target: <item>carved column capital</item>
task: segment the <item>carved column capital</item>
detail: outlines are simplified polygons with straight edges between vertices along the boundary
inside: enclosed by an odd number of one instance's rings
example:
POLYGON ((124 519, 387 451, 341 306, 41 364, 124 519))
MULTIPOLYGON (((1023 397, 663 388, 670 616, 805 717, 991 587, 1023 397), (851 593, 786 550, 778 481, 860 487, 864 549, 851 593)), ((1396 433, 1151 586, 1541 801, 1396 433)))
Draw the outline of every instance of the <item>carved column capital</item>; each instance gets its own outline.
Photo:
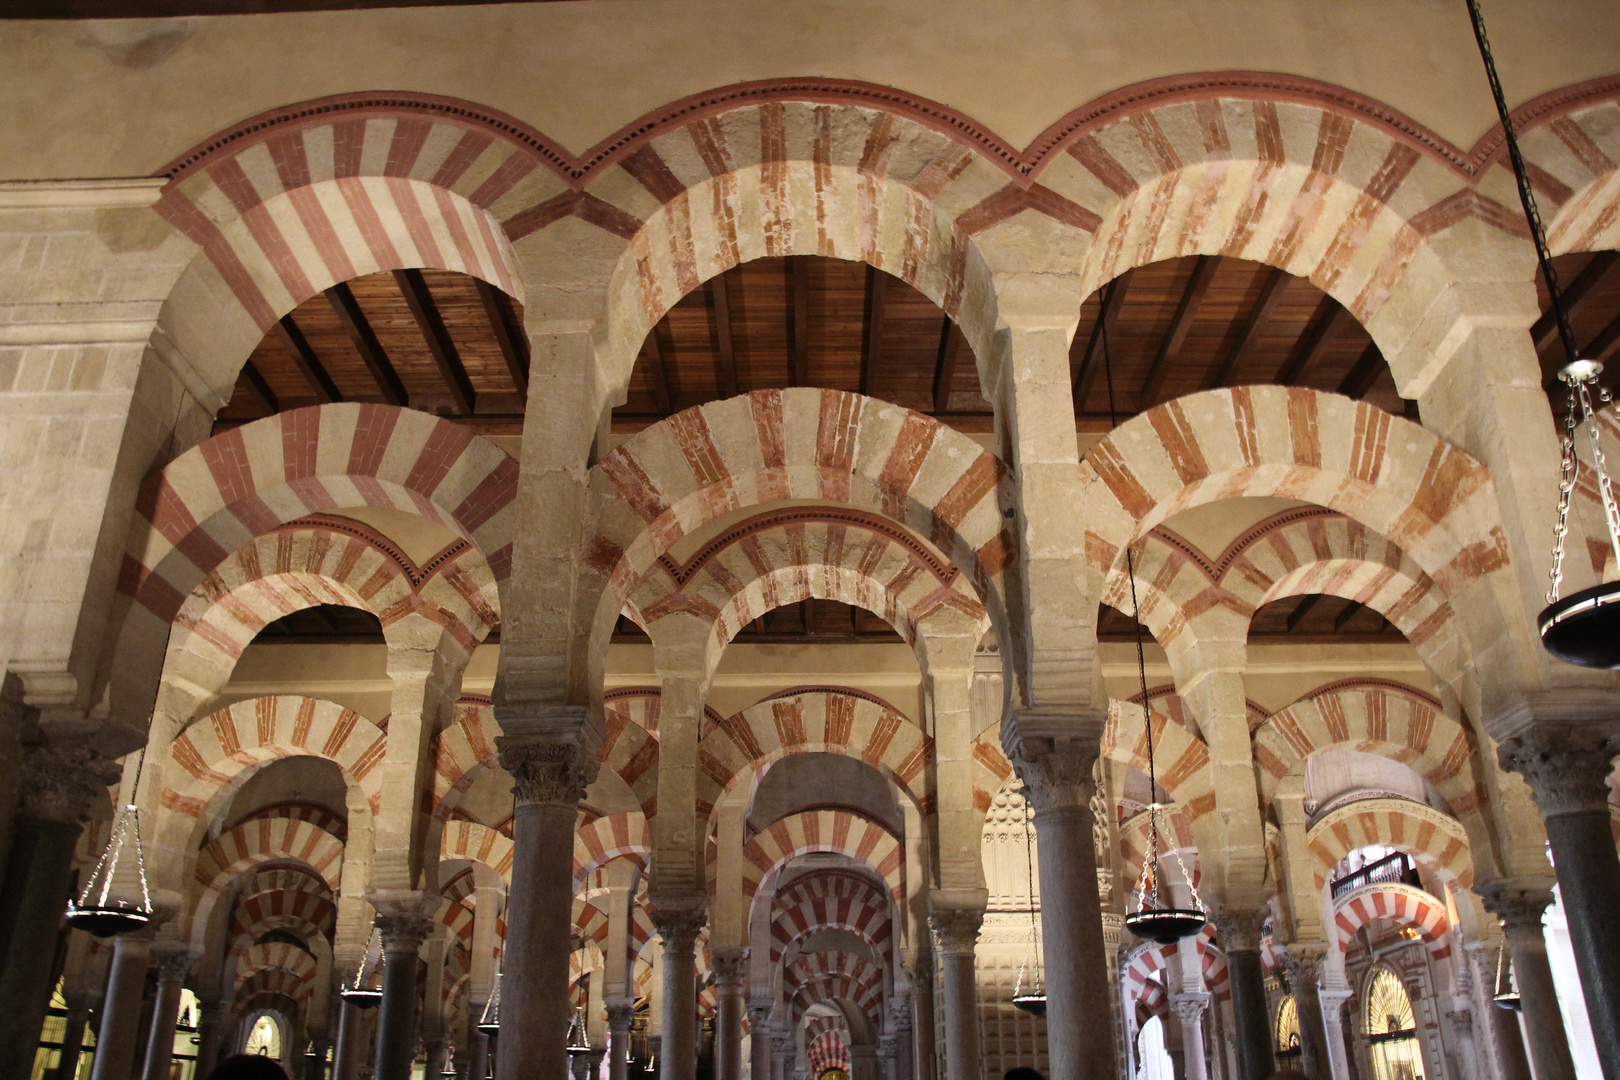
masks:
POLYGON ((1327 956, 1327 945, 1322 942, 1309 941, 1289 943, 1282 957, 1292 987, 1296 993, 1303 987, 1317 988, 1320 969, 1327 956))
POLYGON ((1016 713, 1003 736, 1004 748, 1025 786, 1026 796, 1037 815, 1063 809, 1089 809, 1094 790, 1093 770, 1100 753, 1100 738, 1106 719, 1087 714, 1061 718, 1044 712, 1023 710, 1016 713), (1049 730, 1064 730, 1068 736, 1041 734, 1049 730))
POLYGON ((889 1017, 889 1028, 896 1033, 909 1032, 912 1027, 912 1005, 909 995, 903 995, 896 993, 890 1002, 889 1017))
POLYGON ((974 953, 984 914, 981 908, 944 908, 934 910, 930 916, 930 924, 939 940, 941 952, 947 955, 970 955, 974 953))
POLYGON ((573 810, 582 799, 599 766, 594 756, 587 755, 577 741, 503 735, 496 739, 500 765, 514 778, 513 792, 519 804, 563 806, 573 810))
POLYGON ((1620 738, 1608 727, 1546 726, 1534 728, 1498 744, 1498 758, 1503 768, 1519 773, 1527 781, 1543 818, 1590 810, 1606 810, 1609 793, 1607 782, 1613 758, 1620 753, 1620 738))
POLYGON ((123 770, 118 762, 106 758, 92 748, 82 745, 36 745, 23 748, 19 781, 22 817, 79 825, 84 821, 95 803, 106 797, 108 787, 119 780, 123 770))
POLYGON ((1265 922, 1269 914, 1267 909, 1246 910, 1221 908, 1211 913, 1211 921, 1215 924, 1222 948, 1226 951, 1259 951, 1265 922))
POLYGON ((1184 1025, 1190 1026, 1201 1021, 1202 1016, 1211 1003, 1211 993, 1203 991, 1172 994, 1170 998, 1171 1007, 1184 1025))
POLYGON ((375 924, 380 932, 385 952, 417 951, 438 924, 429 913, 438 907, 439 898, 425 893, 411 891, 402 893, 374 892, 369 898, 375 912, 375 924))
POLYGON ((662 939, 665 954, 688 955, 692 953, 697 938, 706 924, 706 914, 703 907, 695 905, 674 905, 666 902, 666 905, 654 908, 649 914, 662 939))
POLYGON ((1552 902, 1552 882, 1535 879, 1498 879, 1475 886, 1475 890, 1487 910, 1498 917, 1509 934, 1531 932, 1541 935, 1545 910, 1552 902))
POLYGON ((184 944, 163 942, 154 945, 153 950, 155 964, 158 969, 160 982, 181 983, 197 958, 184 944))
POLYGON ((754 1033, 762 1035, 767 1031, 774 1011, 774 1003, 769 1001, 750 1001, 747 1006, 747 1013, 750 1026, 754 1033))
POLYGON ((627 1032, 632 1021, 634 1013, 634 1003, 620 1001, 607 1004, 605 1010, 610 1031, 620 1034, 627 1032))
POLYGON ((748 955, 748 949, 737 947, 719 947, 711 949, 714 978, 716 989, 739 988, 745 974, 748 955))

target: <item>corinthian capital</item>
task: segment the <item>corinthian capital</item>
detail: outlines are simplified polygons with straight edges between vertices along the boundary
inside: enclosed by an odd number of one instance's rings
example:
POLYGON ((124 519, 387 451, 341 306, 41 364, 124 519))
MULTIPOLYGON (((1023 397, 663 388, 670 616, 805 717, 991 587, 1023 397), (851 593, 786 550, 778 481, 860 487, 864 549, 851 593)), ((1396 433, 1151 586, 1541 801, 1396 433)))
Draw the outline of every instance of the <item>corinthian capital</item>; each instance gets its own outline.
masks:
POLYGON ((1216 926, 1222 948, 1227 951, 1257 951, 1260 947, 1264 924, 1269 912, 1264 908, 1253 910, 1222 908, 1212 913, 1211 918, 1216 926))
POLYGON ((973 954, 985 914, 981 908, 943 908, 934 910, 930 916, 930 923, 939 940, 941 952, 945 954, 973 954))
POLYGON ((579 744, 575 741, 503 736, 496 739, 500 763, 514 778, 514 793, 519 803, 525 805, 555 805, 573 808, 584 798, 587 787, 594 777, 597 763, 594 758, 588 760, 579 744))
POLYGON ((1538 935, 1542 932, 1544 911, 1552 902, 1552 882, 1535 879, 1499 879, 1476 885, 1474 890, 1481 896, 1484 907, 1499 918, 1507 932, 1532 932, 1538 935))
POLYGON ((1609 792, 1607 781, 1613 759, 1620 750, 1620 738, 1608 727, 1547 726, 1534 727, 1523 734, 1500 742, 1497 757, 1504 768, 1519 773, 1529 785, 1542 816, 1546 818, 1587 810, 1606 811, 1609 792))
POLYGON ((694 948, 696 940, 706 924, 706 912, 700 903, 673 903, 666 900, 663 905, 648 912, 663 941, 666 954, 671 952, 689 956, 694 948))
POLYGON ((383 945, 386 951, 416 951, 437 926, 430 913, 438 908, 439 898, 428 893, 379 891, 371 894, 369 898, 376 912, 375 923, 381 934, 383 945))
POLYGON ((41 745, 24 748, 22 756, 20 784, 22 816, 40 820, 77 824, 84 820, 95 802, 106 797, 108 786, 118 781, 122 771, 118 763, 83 745, 41 745))
POLYGON ((1099 754, 1105 715, 1079 712, 1060 713, 1049 710, 1019 710, 1003 725, 1003 747, 1025 786, 1026 793, 1036 813, 1065 808, 1087 808, 1094 794, 1093 770, 1099 754))
POLYGON ((1327 945, 1322 942, 1301 942, 1289 943, 1282 958, 1291 984, 1296 991, 1302 987, 1316 988, 1320 969, 1327 955, 1327 945))

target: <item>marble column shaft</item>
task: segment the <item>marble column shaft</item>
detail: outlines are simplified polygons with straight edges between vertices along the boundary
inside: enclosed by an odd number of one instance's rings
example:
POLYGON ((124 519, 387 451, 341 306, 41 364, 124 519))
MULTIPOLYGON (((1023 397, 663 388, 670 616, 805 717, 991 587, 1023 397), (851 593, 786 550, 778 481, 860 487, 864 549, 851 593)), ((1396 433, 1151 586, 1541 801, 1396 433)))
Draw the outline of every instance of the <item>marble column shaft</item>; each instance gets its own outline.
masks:
POLYGON ((1545 824, 1592 1034, 1604 1074, 1612 1080, 1620 1080, 1620 922, 1613 917, 1616 897, 1620 897, 1620 863, 1611 827, 1607 782, 1613 758, 1620 753, 1620 736, 1602 728, 1538 729, 1522 737, 1505 740, 1498 749, 1502 765, 1525 776, 1545 824))
POLYGON ((1327 945, 1319 942, 1294 942, 1288 946, 1284 961, 1295 1001, 1301 1040, 1301 1069, 1310 1080, 1324 1080, 1332 1074, 1326 1032, 1319 991, 1319 969, 1326 956, 1327 945))
POLYGON ((1266 912, 1229 911, 1218 914, 1216 920, 1221 945, 1226 950, 1235 1042, 1237 1048, 1240 1080, 1266 1080, 1275 1070, 1271 1025, 1260 954, 1260 936, 1266 912))
POLYGON ((1492 1004, 1488 1020, 1496 1053, 1496 1062, 1499 1080, 1533 1080, 1517 1012, 1510 1009, 1498 1007, 1492 1004))
POLYGON ((955 909, 935 909, 930 918, 939 941, 940 975, 945 1013, 946 1059, 945 1080, 980 1080, 980 1047, 975 948, 983 917, 983 910, 959 907, 955 909))
POLYGON ((1575 1072, 1546 949, 1543 922, 1545 909, 1552 900, 1550 883, 1494 881, 1479 889, 1487 909, 1501 919, 1512 957, 1513 971, 1521 998, 1528 1048, 1536 1080, 1574 1080, 1575 1072))
POLYGON ((1209 1080, 1203 1037, 1202 1017, 1211 1002, 1210 994, 1206 992, 1186 992, 1172 995, 1170 1003, 1181 1023, 1185 1080, 1209 1080))
POLYGON ((1032 753, 1025 747, 1014 761, 1032 805, 1037 847, 1043 947, 1043 969, 1048 1001, 1046 1016, 1050 1072, 1067 1080, 1114 1080, 1117 1070, 1115 1028, 1097 874, 1092 798, 1096 744, 1077 740, 1032 753))
POLYGON ((610 1043, 609 1080, 627 1080, 630 1054, 630 1028, 633 1016, 633 1002, 610 999, 606 1008, 610 1043))
MULTIPOLYGON (((418 911, 395 910, 380 907, 376 922, 382 935, 383 955, 382 999, 379 1006, 373 1076, 378 1080, 410 1080, 418 1038, 417 1026, 418 962, 421 945, 433 928, 433 920, 418 911)), ((422 901, 404 901, 401 906, 418 904, 422 901)))
MULTIPOLYGON (((568 1080, 567 1033, 572 1016, 568 965, 570 955, 573 849, 579 802, 583 797, 595 761, 573 741, 505 735, 497 739, 501 763, 516 779, 512 869, 503 960, 499 1040, 493 1050, 497 1080, 568 1080)), ((518 718, 502 718, 503 727, 510 731, 518 725, 518 718)))
POLYGON ((917 949, 908 969, 912 984, 911 998, 912 1026, 913 1067, 916 1080, 935 1080, 937 1074, 934 976, 931 952, 927 949, 917 949))
POLYGON ((659 1080, 695 1080, 697 1053, 697 996, 694 946, 705 923, 704 914, 695 899, 689 907, 666 906, 653 912, 653 920, 662 938, 663 996, 663 1015, 659 1080))
POLYGON ((173 1047, 184 979, 193 959, 183 949, 176 951, 172 945, 155 948, 158 961, 159 976, 142 1076, 144 1080, 168 1080, 173 1054, 173 1047))
POLYGON ((773 1003, 767 1001, 750 1003, 748 1007, 748 1015, 750 1026, 750 1080, 770 1080, 771 1064, 771 1044, 773 1003))
POLYGON ((91 1080, 128 1080, 132 1077, 147 972, 151 959, 150 941, 145 938, 127 935, 117 938, 101 1019, 91 1080))
POLYGON ((717 1080, 742 1080, 742 1060, 743 1010, 742 987, 743 970, 747 955, 746 950, 734 948, 716 948, 712 950, 716 998, 716 1017, 715 1044, 717 1080))
POLYGON ((197 1027, 198 1049, 196 1064, 196 1076, 207 1077, 219 1060, 225 1013, 225 1004, 218 997, 198 997, 197 1027))

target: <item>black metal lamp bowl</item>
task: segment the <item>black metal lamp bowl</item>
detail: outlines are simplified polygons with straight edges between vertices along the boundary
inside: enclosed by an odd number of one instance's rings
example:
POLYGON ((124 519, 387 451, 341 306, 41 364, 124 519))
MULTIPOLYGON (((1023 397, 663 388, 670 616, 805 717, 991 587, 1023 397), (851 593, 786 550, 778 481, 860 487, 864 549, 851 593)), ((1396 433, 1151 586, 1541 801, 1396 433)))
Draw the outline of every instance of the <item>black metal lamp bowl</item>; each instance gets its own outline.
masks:
POLYGON ((487 1036, 491 1036, 498 1035, 500 1028, 498 1018, 490 1020, 481 1020, 476 1026, 477 1030, 487 1036))
POLYGON ((1507 991, 1495 995, 1493 1000, 1498 1007, 1516 1012, 1522 1011, 1522 998, 1516 991, 1507 991))
POLYGON ((1206 924, 1207 918, 1202 911, 1186 909, 1144 908, 1124 918, 1125 926, 1139 937, 1163 945, 1170 945, 1199 933, 1206 924))
POLYGON ((1015 1007, 1029 1014, 1039 1017, 1045 1017, 1047 1010, 1047 999, 1045 993, 1040 992, 1016 994, 1013 998, 1013 1003, 1015 1007))
POLYGON ((379 988, 359 987, 351 987, 339 991, 343 1000, 362 1010, 370 1009, 378 1006, 382 998, 382 992, 379 988))
POLYGON ((1610 582, 1582 590, 1561 599, 1545 608, 1538 617, 1538 627, 1544 647, 1553 655, 1569 663, 1585 667, 1615 670, 1620 669, 1620 582, 1610 582))
POLYGON ((139 929, 151 921, 151 913, 136 907, 110 903, 97 905, 70 904, 65 917, 70 926, 87 932, 98 938, 106 938, 139 929))

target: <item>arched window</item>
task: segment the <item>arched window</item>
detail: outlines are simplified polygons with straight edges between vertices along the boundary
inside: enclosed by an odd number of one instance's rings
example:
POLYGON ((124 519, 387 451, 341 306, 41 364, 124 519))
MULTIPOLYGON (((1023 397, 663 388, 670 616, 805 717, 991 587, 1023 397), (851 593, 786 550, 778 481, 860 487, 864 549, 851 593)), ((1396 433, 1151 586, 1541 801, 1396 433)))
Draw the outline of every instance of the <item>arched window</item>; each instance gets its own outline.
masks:
POLYGON ((261 1014, 254 1022, 245 1045, 244 1052, 250 1055, 261 1055, 280 1060, 282 1056, 282 1041, 279 1025, 269 1014, 261 1014))
POLYGON ((1422 1080, 1425 1075, 1417 1034, 1413 1007, 1400 978, 1389 968, 1379 967, 1367 983, 1364 1011, 1364 1029, 1369 1040, 1369 1055, 1376 1080, 1422 1080))
POLYGON ((1296 998, 1291 993, 1283 998, 1278 1008, 1274 1032, 1276 1056, 1282 1061, 1290 1064, 1296 1062, 1301 1053, 1300 1030, 1296 998))

